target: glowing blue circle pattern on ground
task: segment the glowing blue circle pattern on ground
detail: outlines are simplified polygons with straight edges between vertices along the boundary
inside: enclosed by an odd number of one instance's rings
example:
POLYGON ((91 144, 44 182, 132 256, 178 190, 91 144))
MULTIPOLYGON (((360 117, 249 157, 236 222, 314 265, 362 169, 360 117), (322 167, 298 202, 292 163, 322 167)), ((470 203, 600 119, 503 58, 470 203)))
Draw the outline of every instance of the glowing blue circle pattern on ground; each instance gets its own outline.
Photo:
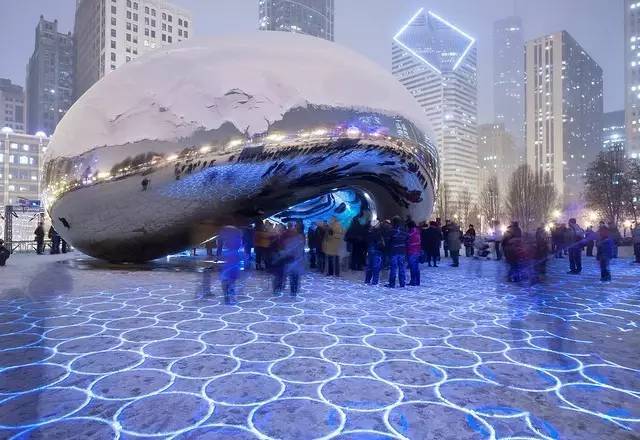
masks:
POLYGON ((595 288, 596 268, 586 267, 582 277, 564 276, 565 268, 554 263, 548 285, 529 287, 503 283, 504 269, 496 263, 465 260, 459 271, 446 267, 423 271, 424 287, 391 290, 363 285, 359 280, 304 275, 298 298, 271 296, 268 276, 254 273, 240 284, 237 306, 225 306, 219 297, 200 299, 202 280, 194 273, 124 272, 98 274, 75 270, 73 277, 105 276, 98 290, 70 292, 41 302, 24 297, 0 300, 0 437, 21 439, 69 436, 105 438, 245 439, 264 438, 316 438, 353 439, 632 438, 640 434, 640 360, 636 354, 640 333, 640 293, 636 287, 640 271, 619 263, 614 266, 615 282, 595 288))

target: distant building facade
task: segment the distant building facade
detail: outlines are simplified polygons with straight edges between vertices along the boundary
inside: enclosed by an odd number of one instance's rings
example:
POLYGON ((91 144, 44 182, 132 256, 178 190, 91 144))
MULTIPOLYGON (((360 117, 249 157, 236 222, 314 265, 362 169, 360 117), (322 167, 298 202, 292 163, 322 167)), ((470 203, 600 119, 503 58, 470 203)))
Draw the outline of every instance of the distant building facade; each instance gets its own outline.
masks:
POLYGON ((73 103, 73 38, 70 32, 66 34, 58 32, 58 20, 48 21, 41 16, 35 32, 35 48, 27 67, 27 82, 26 86, 27 106, 27 133, 34 134, 41 131, 49 135, 53 134, 56 126, 73 103))
POLYGON ((511 134, 506 129, 502 123, 496 123, 492 124, 483 124, 478 127, 478 142, 479 176, 480 189, 492 175, 497 177, 501 193, 505 194, 508 187, 510 177, 517 168, 519 164, 519 157, 515 143, 511 134))
POLYGON ((12 83, 10 79, 0 78, 0 128, 7 127, 11 128, 14 132, 24 132, 26 127, 25 120, 25 95, 23 87, 12 83))
POLYGON ((526 43, 526 128, 527 162, 539 176, 548 175, 554 183, 564 205, 568 206, 580 200, 584 185, 584 177, 587 168, 601 150, 603 106, 603 73, 601 68, 566 30, 532 40, 526 43))
POLYGON ((188 39, 192 36, 193 28, 191 14, 187 11, 171 4, 164 0, 77 0, 75 18, 74 39, 75 55, 74 59, 75 93, 76 100, 80 96, 102 77, 147 51, 188 39))
POLYGON ((624 24, 625 36, 625 115, 626 137, 626 151, 628 156, 632 158, 640 158, 640 1, 636 0, 625 0, 624 24))
POLYGON ((463 195, 468 192, 473 203, 477 202, 479 194, 479 184, 477 128, 477 51, 474 39, 438 15, 420 9, 396 35, 392 47, 392 72, 421 105, 434 131, 441 162, 441 184, 446 183, 452 200, 457 201, 465 199, 463 195))
POLYGON ((615 158, 616 161, 621 162, 627 157, 626 144, 625 115, 624 109, 619 111, 616 111, 604 113, 603 118, 602 145, 602 150, 608 153, 615 158))
POLYGON ((334 42, 334 0, 259 0, 259 29, 262 30, 301 33, 325 39, 334 42))
POLYGON ((505 129, 510 133, 518 149, 518 153, 524 157, 524 144, 525 140, 524 125, 524 42, 522 19, 514 16, 505 18, 494 23, 493 38, 494 60, 494 76, 493 80, 494 114, 496 123, 503 124, 505 129))
POLYGON ((0 131, 0 206, 19 204, 21 199, 26 200, 40 200, 42 157, 50 140, 43 134, 36 136, 21 133, 17 133, 10 129, 5 128, 0 131))

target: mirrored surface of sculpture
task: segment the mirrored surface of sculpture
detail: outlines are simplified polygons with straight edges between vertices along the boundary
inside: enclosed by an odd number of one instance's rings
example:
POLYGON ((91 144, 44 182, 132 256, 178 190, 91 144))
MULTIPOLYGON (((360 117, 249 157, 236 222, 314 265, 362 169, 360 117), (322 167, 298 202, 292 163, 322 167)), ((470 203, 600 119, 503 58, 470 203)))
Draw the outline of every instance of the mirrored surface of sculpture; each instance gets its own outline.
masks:
POLYGON ((44 200, 55 227, 67 241, 88 255, 112 261, 146 261, 193 246, 213 236, 222 225, 232 224, 241 226, 281 212, 303 202, 341 190, 355 191, 368 199, 380 219, 398 215, 424 221, 431 215, 438 176, 438 157, 422 112, 412 96, 383 68, 339 45, 304 35, 264 31, 258 35, 235 39, 194 40, 153 52, 109 74, 82 96, 60 123, 45 157, 44 200))

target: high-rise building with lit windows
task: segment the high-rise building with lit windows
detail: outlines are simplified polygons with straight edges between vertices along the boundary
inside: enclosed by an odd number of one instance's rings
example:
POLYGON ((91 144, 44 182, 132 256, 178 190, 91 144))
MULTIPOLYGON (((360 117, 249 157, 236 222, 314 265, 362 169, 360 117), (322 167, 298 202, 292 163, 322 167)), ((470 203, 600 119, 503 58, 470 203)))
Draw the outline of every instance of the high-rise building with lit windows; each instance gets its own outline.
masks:
POLYGON ((47 147, 49 140, 42 132, 34 136, 15 132, 6 126, 0 130, 0 206, 20 204, 20 200, 39 200, 40 196, 42 168, 42 157, 47 147))
POLYGON ((625 111, 621 110, 620 111, 616 111, 604 113, 603 118, 602 141, 602 151, 609 153, 617 162, 621 163, 627 155, 626 150, 625 114, 625 111))
POLYGON ((495 22, 493 33, 493 51, 494 61, 493 82, 494 116, 497 124, 503 124, 506 131, 510 133, 519 151, 519 155, 524 156, 524 51, 524 41, 522 21, 520 17, 512 16, 495 22))
POLYGON ((0 129, 6 127, 11 129, 16 132, 25 132, 25 95, 23 87, 17 84, 13 84, 11 80, 4 78, 0 78, 0 129))
POLYGON ((569 33, 562 31, 526 42, 526 77, 525 81, 527 162, 539 176, 548 175, 554 183, 565 207, 569 208, 581 199, 586 169, 596 157, 602 146, 603 90, 603 73, 600 67, 569 33))
POLYGON ((334 42, 334 0, 259 0, 258 4, 259 10, 259 29, 262 30, 301 33, 325 39, 334 42))
POLYGON ((519 165, 519 157, 515 142, 512 136, 502 123, 495 123, 491 124, 483 124, 478 127, 478 146, 479 180, 480 188, 482 188, 490 177, 496 176, 498 180, 500 190, 503 195, 506 193, 512 173, 516 170, 519 165))
POLYGON ((77 0, 74 31, 75 53, 74 61, 75 85, 75 98, 79 97, 103 76, 150 50, 191 38, 193 30, 191 14, 186 10, 179 8, 164 0, 77 0))
POLYGON ((441 183, 446 183, 453 201, 459 201, 468 190, 473 203, 477 201, 479 192, 478 171, 477 114, 477 52, 475 39, 437 14, 420 9, 394 37, 392 48, 392 72, 414 97, 424 110, 426 118, 430 121, 438 147, 441 164, 441 183))
POLYGON ((640 158, 640 1, 636 0, 625 0, 625 22, 624 26, 625 32, 625 114, 626 136, 626 147, 627 155, 632 158, 640 158))
POLYGON ((73 38, 70 32, 65 34, 58 32, 58 20, 48 21, 41 16, 35 31, 35 47, 27 68, 26 94, 27 110, 27 133, 32 134, 42 131, 49 135, 53 134, 56 126, 73 103, 73 38))

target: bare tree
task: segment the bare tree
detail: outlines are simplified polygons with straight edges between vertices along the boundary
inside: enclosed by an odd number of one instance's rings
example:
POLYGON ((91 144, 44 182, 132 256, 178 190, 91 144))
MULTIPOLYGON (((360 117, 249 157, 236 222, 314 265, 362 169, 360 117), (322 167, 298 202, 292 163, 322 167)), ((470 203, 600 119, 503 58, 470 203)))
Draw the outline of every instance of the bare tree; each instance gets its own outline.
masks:
POLYGON ((461 225, 466 225, 469 221, 471 212, 473 208, 472 203, 471 194, 468 188, 466 188, 459 193, 456 202, 456 210, 459 216, 459 221, 461 225))
POLYGON ((601 152, 596 160, 591 164, 587 170, 585 180, 585 198, 587 202, 587 206, 597 212, 604 218, 608 219, 618 224, 622 221, 630 201, 632 200, 632 183, 627 176, 625 163, 620 161, 616 160, 612 153, 601 152))
POLYGON ((531 231, 540 224, 547 221, 550 213, 554 206, 557 198, 557 192, 553 184, 549 178, 542 179, 537 177, 527 165, 522 165, 512 174, 505 204, 507 212, 511 217, 512 220, 518 221, 522 229, 526 231, 531 231))
POLYGON ((492 175, 485 184, 480 195, 480 213, 492 224, 500 219, 502 212, 502 207, 500 190, 497 177, 496 175, 492 175))
POLYGON ((444 184, 439 185, 436 197, 437 199, 437 216, 443 220, 451 218, 449 216, 452 210, 452 203, 450 191, 447 183, 442 183, 444 184))

